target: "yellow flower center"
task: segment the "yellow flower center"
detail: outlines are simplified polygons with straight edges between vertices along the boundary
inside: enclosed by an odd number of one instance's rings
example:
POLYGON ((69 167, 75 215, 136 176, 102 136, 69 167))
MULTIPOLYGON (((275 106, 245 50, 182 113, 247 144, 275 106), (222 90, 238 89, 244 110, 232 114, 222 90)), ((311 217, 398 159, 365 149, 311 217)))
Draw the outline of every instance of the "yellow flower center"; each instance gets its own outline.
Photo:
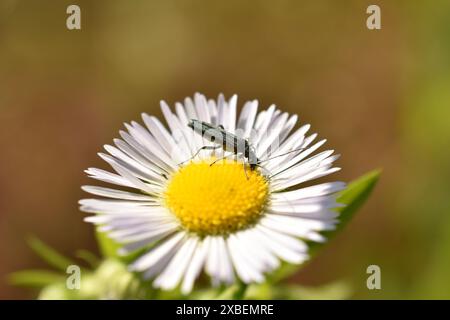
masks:
POLYGON ((261 216, 268 197, 268 182, 257 170, 252 170, 247 166, 245 175, 242 163, 234 161, 223 161, 210 165, 214 159, 197 162, 191 162, 174 174, 168 184, 165 194, 165 204, 175 215, 186 230, 196 233, 201 236, 221 234, 225 235, 238 230, 246 228, 254 224, 261 216))

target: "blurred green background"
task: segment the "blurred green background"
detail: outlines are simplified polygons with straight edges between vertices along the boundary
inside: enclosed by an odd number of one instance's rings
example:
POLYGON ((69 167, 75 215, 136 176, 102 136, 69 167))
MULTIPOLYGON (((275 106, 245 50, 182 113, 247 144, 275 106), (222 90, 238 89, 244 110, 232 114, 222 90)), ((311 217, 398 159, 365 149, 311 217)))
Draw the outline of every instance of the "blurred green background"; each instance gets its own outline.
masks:
POLYGON ((446 0, 417 1, 173 1, 34 1, 0 0, 0 298, 33 298, 28 291, 8 286, 5 275, 20 269, 46 267, 26 245, 24 238, 32 233, 69 256, 77 249, 96 249, 92 226, 83 222, 76 202, 84 196, 79 186, 90 182, 81 171, 90 166, 109 168, 95 156, 105 143, 110 143, 126 121, 138 120, 143 111, 160 115, 159 100, 164 99, 171 104, 198 91, 213 97, 222 92, 228 96, 237 92, 240 102, 257 97, 263 107, 275 103, 283 109, 300 115, 300 121, 310 123, 320 136, 328 138, 328 147, 336 149, 342 156, 338 163, 343 169, 334 179, 350 180, 373 168, 383 167, 383 175, 372 196, 348 227, 291 281, 307 285, 320 285, 336 280, 346 281, 354 288, 353 298, 450 298, 450 26, 450 2, 446 0), (372 264, 380 265, 382 274, 382 291, 366 289, 366 267, 372 264), (382 29, 371 31, 366 28, 366 9, 371 3, 381 6, 382 29), (66 8, 71 3, 81 7, 82 30, 66 30, 66 8))

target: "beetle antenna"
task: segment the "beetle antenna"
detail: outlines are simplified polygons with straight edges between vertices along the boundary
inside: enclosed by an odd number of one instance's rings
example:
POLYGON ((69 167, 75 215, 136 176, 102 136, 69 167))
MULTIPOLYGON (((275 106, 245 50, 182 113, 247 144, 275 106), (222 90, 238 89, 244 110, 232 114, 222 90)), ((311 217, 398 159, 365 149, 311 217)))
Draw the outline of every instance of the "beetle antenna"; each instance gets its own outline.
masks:
POLYGON ((262 160, 260 160, 256 163, 258 164, 271 160, 275 158, 283 156, 288 154, 294 152, 300 151, 306 149, 304 148, 297 148, 299 149, 295 149, 279 155, 277 155, 273 157, 262 160))

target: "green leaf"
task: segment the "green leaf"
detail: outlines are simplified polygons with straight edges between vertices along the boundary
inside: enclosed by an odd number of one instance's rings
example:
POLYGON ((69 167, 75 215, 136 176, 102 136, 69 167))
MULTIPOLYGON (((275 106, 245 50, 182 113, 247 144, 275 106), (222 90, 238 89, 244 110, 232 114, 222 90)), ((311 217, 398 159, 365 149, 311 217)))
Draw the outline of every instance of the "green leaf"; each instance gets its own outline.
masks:
POLYGON ((156 244, 152 244, 136 250, 125 255, 119 254, 119 250, 122 245, 109 237, 107 233, 101 232, 97 228, 96 233, 96 237, 99 248, 101 255, 105 258, 110 258, 115 259, 127 264, 136 259, 156 244))
MULTIPOLYGON (((329 240, 343 229, 352 218, 358 209, 365 203, 376 184, 381 174, 381 170, 374 170, 349 183, 346 189, 340 192, 337 198, 337 202, 346 205, 335 210, 340 213, 339 218, 339 223, 336 229, 328 232, 322 232, 329 240)), ((311 255, 314 255, 318 249, 322 247, 325 243, 319 243, 315 242, 310 244, 311 255)))
POLYGON ((12 285, 28 287, 42 288, 48 285, 64 281, 65 277, 62 275, 55 272, 46 271, 42 270, 23 270, 25 271, 20 271, 12 273, 8 276, 8 280, 12 285))
POLYGON ((267 281, 264 282, 259 284, 260 283, 254 283, 249 285, 245 295, 243 299, 256 300, 269 300, 276 299, 280 286, 280 284, 272 284, 267 281))
POLYGON ((114 239, 109 238, 107 234, 103 232, 100 232, 97 228, 96 233, 96 237, 99 248, 100 251, 103 257, 108 258, 114 258, 118 259, 119 258, 118 251, 120 248, 120 244, 119 244, 113 240, 114 239))
POLYGON ((62 255, 52 248, 34 236, 30 236, 28 239, 28 244, 34 252, 50 265, 56 268, 65 272, 68 266, 75 264, 74 262, 62 255))
POLYGON ((100 258, 99 258, 94 254, 91 252, 87 250, 77 250, 75 254, 76 257, 85 261, 90 267, 95 268, 100 264, 100 258))
POLYGON ((221 299, 221 295, 228 289, 222 290, 224 292, 218 293, 220 289, 212 287, 205 287, 203 288, 197 288, 187 295, 183 295, 183 299, 196 300, 206 300, 221 299))
POLYGON ((242 300, 245 295, 248 286, 244 283, 240 281, 237 282, 237 283, 227 288, 214 299, 223 300, 242 300))
MULTIPOLYGON (((351 219, 356 212, 364 203, 368 198, 370 194, 377 182, 381 174, 381 170, 374 170, 349 183, 349 184, 345 190, 341 191, 337 198, 337 202, 346 205, 335 210, 340 212, 339 219, 340 222, 335 230, 321 233, 329 240, 342 230, 351 219)), ((281 267, 269 277, 269 281, 276 282, 281 280, 297 272, 302 265, 295 265, 283 263, 281 267)), ((313 257, 325 243, 307 242, 309 248, 310 256, 313 257)))

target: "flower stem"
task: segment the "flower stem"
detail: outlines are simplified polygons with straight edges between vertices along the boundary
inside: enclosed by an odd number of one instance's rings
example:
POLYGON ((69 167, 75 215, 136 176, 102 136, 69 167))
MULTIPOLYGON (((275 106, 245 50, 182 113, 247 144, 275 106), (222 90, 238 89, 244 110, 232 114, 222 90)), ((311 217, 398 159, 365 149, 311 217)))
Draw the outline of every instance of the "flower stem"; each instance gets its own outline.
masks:
POLYGON ((235 291, 232 297, 233 300, 241 300, 244 298, 248 285, 240 281, 235 285, 237 286, 235 291))

